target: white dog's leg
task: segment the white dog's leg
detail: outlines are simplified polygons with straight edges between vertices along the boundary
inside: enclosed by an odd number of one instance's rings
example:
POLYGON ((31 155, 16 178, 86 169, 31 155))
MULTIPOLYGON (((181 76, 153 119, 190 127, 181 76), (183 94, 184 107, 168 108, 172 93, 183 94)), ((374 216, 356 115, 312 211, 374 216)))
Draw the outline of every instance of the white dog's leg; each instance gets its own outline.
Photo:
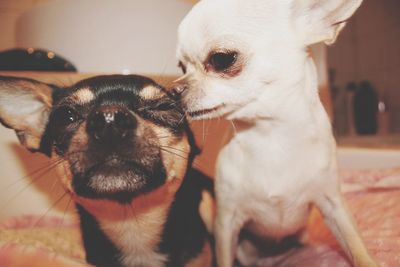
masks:
POLYGON ((215 227, 216 248, 216 252, 218 267, 232 267, 233 263, 235 257, 239 233, 243 225, 243 223, 235 217, 234 209, 226 209, 226 207, 218 207, 218 209, 215 227))
POLYGON ((256 266, 257 261, 260 259, 259 252, 258 248, 250 241, 245 239, 245 240, 240 241, 237 248, 237 252, 236 258, 241 265, 244 266, 256 266))
POLYGON ((325 195, 318 199, 316 204, 323 216, 326 223, 341 245, 347 255, 352 261, 355 267, 373 267, 378 266, 369 255, 363 243, 359 234, 355 223, 341 194, 338 191, 333 194, 325 195))

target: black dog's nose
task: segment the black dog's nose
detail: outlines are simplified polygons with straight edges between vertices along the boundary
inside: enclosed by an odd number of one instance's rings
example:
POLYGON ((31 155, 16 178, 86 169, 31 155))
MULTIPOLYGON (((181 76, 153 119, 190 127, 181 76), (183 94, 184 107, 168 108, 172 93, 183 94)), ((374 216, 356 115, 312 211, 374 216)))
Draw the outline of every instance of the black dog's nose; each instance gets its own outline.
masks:
POLYGON ((90 135, 97 140, 102 141, 116 141, 121 140, 128 136, 129 133, 137 127, 137 121, 134 115, 127 110, 120 107, 110 106, 102 107, 95 111, 89 116, 87 124, 87 130, 90 135))

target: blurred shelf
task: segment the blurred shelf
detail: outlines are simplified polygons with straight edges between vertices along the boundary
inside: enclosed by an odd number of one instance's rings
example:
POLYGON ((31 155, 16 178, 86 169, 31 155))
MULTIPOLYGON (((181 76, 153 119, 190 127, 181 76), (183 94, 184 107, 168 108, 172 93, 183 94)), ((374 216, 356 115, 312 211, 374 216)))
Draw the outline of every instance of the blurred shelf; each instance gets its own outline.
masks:
POLYGON ((390 134, 388 135, 377 135, 355 136, 344 136, 336 137, 337 143, 339 146, 346 147, 352 147, 371 148, 400 149, 400 134, 390 134))

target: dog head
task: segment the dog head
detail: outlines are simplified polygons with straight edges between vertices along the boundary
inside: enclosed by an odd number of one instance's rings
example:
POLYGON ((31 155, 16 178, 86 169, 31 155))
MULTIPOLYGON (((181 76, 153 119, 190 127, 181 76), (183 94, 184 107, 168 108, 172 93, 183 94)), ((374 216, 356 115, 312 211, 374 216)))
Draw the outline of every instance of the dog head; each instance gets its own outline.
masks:
MULTIPOLYGON (((174 89, 175 93, 182 94, 182 101, 187 112, 193 119, 210 118, 220 116, 226 116, 231 119, 239 119, 242 112, 238 112, 259 99, 283 100, 286 93, 284 89, 293 87, 301 78, 301 74, 305 64, 305 59, 308 55, 306 46, 320 42, 332 43, 349 18, 361 4, 362 0, 282 0, 277 1, 271 0, 201 0, 184 19, 179 27, 177 55, 184 74, 179 80, 177 85, 174 89)), ((266 103, 265 109, 271 108, 266 103)))
POLYGON ((188 161, 192 158, 191 145, 191 135, 182 111, 173 99, 166 94, 163 88, 150 79, 133 75, 126 76, 114 75, 110 76, 100 76, 84 80, 68 88, 61 88, 29 79, 10 77, 0 77, 0 119, 4 125, 15 130, 22 144, 30 150, 37 151, 53 157, 58 157, 63 163, 63 185, 74 197, 88 199, 104 199, 121 202, 129 202, 136 196, 148 193, 169 183, 174 183, 176 190, 185 174, 188 161))

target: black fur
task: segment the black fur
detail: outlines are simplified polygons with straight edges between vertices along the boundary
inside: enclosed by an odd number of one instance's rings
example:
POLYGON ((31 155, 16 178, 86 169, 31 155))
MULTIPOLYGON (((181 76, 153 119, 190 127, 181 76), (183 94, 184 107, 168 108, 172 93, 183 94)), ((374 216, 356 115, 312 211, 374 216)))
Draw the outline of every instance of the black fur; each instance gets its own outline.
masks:
POLYGON ((160 251, 169 255, 169 261, 167 266, 174 267, 183 266, 200 253, 206 241, 211 241, 211 237, 208 232, 199 214, 199 204, 201 199, 203 189, 212 192, 212 180, 200 172, 194 169, 189 169, 180 189, 177 193, 175 199, 169 213, 168 219, 166 223, 162 240, 160 247, 160 251))
POLYGON ((86 258, 87 262, 99 267, 122 267, 120 260, 121 254, 117 248, 108 238, 101 230, 99 224, 95 218, 81 206, 76 204, 77 209, 80 219, 80 224, 82 235, 83 242, 86 254, 86 258))
MULTIPOLYGON (((168 256, 167 267, 183 267, 197 256, 202 250, 206 242, 214 243, 212 237, 208 232, 199 214, 199 206, 201 199, 201 191, 206 190, 213 194, 213 189, 212 180, 197 170, 189 169, 170 209, 163 233, 161 242, 159 245, 159 252, 168 256)), ((122 266, 121 259, 122 254, 107 236, 102 232, 96 219, 81 206, 77 205, 80 217, 82 233, 85 249, 87 254, 86 257, 88 262, 100 267, 110 266, 117 267, 122 266)))

